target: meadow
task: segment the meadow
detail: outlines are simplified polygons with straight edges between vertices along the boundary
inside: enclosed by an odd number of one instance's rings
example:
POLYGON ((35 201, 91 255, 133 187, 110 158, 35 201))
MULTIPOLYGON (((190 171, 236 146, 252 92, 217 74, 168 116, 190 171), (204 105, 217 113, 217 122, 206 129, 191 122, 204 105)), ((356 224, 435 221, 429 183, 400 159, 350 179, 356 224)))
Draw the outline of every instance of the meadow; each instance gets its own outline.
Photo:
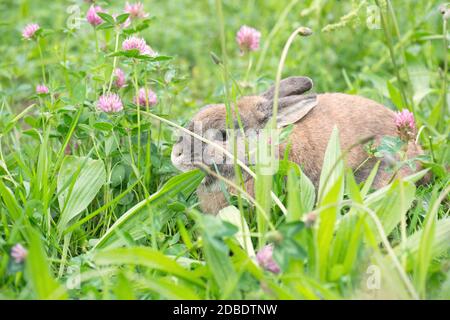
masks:
MULTIPOLYGON (((71 1, 9 0, 0 2, 0 299, 450 299, 449 135, 448 38, 449 4, 434 0, 354 0, 342 1, 320 0, 212 0, 142 1, 141 5, 132 1, 71 1), (368 97, 397 112, 407 110, 414 120, 414 140, 421 145, 425 153, 419 157, 424 169, 406 178, 394 175, 400 166, 415 166, 410 161, 398 161, 392 165, 393 178, 389 185, 377 190, 372 184, 378 169, 376 165, 365 182, 357 183, 353 172, 346 165, 337 130, 332 133, 326 151, 319 187, 315 188, 300 166, 281 156, 276 174, 262 175, 257 164, 249 168, 257 182, 254 200, 245 191, 226 194, 229 205, 216 216, 201 211, 196 190, 206 175, 200 168, 182 173, 173 166, 170 156, 180 130, 202 106, 222 102, 232 105, 241 96, 260 93, 276 82, 277 76, 304 75, 314 80, 314 92, 340 92, 368 97), (250 45, 236 35, 243 26, 250 26, 255 42, 250 45), (292 34, 302 26, 313 31, 309 36, 294 35, 290 47, 285 46, 292 34), (416 183, 427 174, 426 183, 416 183)), ((378 148, 367 151, 371 158, 386 154, 401 157, 405 142, 388 136, 378 148)), ((284 139, 289 140, 289 130, 283 131, 284 139)))

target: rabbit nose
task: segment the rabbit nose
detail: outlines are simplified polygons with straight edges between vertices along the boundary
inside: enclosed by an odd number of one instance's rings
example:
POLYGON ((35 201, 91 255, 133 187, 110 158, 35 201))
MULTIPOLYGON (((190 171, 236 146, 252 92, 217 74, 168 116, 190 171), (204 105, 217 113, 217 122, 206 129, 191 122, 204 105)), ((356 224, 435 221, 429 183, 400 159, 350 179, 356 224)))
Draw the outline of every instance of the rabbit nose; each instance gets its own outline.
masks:
POLYGON ((175 157, 177 157, 177 158, 181 156, 182 154, 182 148, 181 148, 177 145, 174 147, 174 151, 173 152, 175 157))
POLYGON ((174 165, 178 164, 181 160, 183 152, 183 150, 182 145, 178 143, 173 146, 171 157, 172 162, 174 165))

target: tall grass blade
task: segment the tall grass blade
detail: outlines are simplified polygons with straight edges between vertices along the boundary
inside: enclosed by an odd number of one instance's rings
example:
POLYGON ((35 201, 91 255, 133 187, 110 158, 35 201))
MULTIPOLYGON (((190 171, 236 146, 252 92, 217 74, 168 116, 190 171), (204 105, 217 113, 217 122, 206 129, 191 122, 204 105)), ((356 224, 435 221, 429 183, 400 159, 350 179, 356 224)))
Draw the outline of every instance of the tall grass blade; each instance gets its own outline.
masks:
MULTIPOLYGON (((341 202, 343 196, 344 176, 344 165, 342 160, 338 134, 338 130, 335 126, 332 133, 326 150, 320 179, 319 194, 319 207, 341 202)), ((316 240, 317 259, 316 264, 316 274, 322 280, 326 280, 329 267, 328 261, 330 254, 330 248, 333 237, 335 224, 339 210, 338 206, 334 206, 326 209, 320 212, 317 229, 315 234, 316 240)))
POLYGON ((35 296, 38 299, 65 299, 67 296, 65 289, 54 279, 49 267, 49 261, 47 257, 39 234, 37 231, 30 229, 29 236, 29 253, 26 260, 26 273, 27 279, 30 283, 35 296))

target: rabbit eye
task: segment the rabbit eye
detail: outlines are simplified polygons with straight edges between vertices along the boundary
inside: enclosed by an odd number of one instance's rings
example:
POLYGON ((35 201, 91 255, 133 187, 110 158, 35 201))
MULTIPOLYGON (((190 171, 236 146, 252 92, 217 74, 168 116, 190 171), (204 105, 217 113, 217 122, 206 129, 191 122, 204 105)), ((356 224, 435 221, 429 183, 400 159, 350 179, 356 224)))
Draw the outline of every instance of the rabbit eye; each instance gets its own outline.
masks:
POLYGON ((227 134, 226 130, 222 129, 223 130, 219 130, 219 132, 217 134, 217 139, 218 139, 222 141, 226 141, 227 139, 227 134))

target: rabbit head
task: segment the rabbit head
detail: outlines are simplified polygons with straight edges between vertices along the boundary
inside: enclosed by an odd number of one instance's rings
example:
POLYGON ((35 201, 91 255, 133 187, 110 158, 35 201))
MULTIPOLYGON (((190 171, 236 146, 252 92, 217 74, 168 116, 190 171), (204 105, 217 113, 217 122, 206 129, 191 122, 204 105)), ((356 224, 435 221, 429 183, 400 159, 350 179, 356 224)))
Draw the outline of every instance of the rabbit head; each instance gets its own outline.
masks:
MULTIPOLYGON (((190 131, 218 145, 233 154, 233 141, 236 141, 237 157, 245 163, 245 141, 250 138, 256 137, 272 117, 272 109, 274 101, 275 88, 274 86, 257 96, 246 96, 238 100, 235 105, 230 105, 231 117, 227 121, 227 108, 225 104, 214 104, 203 107, 190 121, 186 128, 190 131), (227 123, 231 123, 234 129, 232 132, 228 129, 227 123), (246 139, 241 139, 244 134, 246 139), (235 140, 231 141, 233 136, 235 140)), ((205 165, 213 171, 217 171, 223 176, 227 178, 234 176, 234 170, 233 159, 227 156, 223 151, 184 132, 173 147, 171 159, 175 167, 183 171, 191 170, 196 167, 204 168, 205 165)), ((279 128, 296 122, 306 115, 309 111, 317 105, 317 98, 315 94, 301 95, 311 89, 313 85, 312 80, 306 77, 290 77, 280 81, 278 107, 276 121, 279 128)), ((206 185, 215 180, 210 174, 205 180, 206 185)))

